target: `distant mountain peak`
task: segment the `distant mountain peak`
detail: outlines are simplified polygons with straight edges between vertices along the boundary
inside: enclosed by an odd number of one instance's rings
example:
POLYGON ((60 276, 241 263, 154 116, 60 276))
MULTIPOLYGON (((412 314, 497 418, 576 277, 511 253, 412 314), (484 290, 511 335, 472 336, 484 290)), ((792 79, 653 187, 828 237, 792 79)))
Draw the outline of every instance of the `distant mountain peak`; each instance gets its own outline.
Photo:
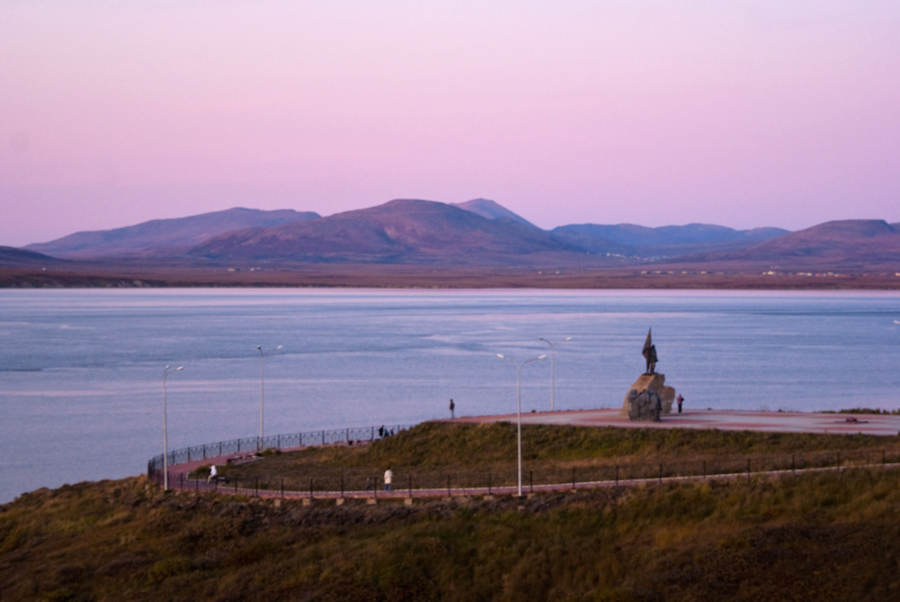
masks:
POLYGON ((450 204, 452 205, 479 215, 488 219, 500 219, 504 218, 512 220, 528 226, 537 227, 517 214, 509 210, 492 200, 479 198, 460 203, 450 204))

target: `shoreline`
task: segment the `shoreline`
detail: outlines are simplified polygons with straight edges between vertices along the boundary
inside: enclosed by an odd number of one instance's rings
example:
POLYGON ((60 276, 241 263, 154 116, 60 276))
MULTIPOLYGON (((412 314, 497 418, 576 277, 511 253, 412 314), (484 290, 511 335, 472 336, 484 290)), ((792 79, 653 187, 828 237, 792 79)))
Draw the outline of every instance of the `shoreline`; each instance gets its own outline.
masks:
POLYGON ((574 268, 543 270, 537 268, 445 267, 391 265, 326 265, 318 264, 291 268, 166 267, 140 266, 119 267, 96 265, 57 267, 49 269, 29 269, 0 267, 0 288, 324 288, 453 289, 484 289, 641 290, 900 290, 900 277, 893 273, 788 272, 766 273, 751 270, 710 272, 681 270, 621 270, 574 268))

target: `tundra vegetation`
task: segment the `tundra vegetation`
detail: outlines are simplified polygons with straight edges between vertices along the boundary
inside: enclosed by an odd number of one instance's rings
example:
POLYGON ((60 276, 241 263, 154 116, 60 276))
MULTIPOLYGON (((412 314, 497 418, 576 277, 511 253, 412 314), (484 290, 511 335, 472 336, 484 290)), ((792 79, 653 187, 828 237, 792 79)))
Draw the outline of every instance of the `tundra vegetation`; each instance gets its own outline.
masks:
MULTIPOLYGON (((37 490, 0 507, 0 600, 349 600, 897 600, 900 596, 900 470, 877 463, 846 463, 843 470, 669 483, 540 494, 525 500, 509 496, 419 500, 409 507, 398 500, 369 505, 363 500, 348 500, 342 507, 329 500, 302 501, 163 491, 142 477, 37 490)), ((748 457, 835 452, 897 456, 899 438, 688 431, 581 429, 562 427, 525 428, 529 462, 628 462, 681 454, 690 460, 720 455, 748 457)), ((430 466, 440 469, 493 466, 515 450, 506 425, 428 424, 366 446, 320 448, 269 456, 240 470, 308 470, 315 463, 344 469, 430 466)))

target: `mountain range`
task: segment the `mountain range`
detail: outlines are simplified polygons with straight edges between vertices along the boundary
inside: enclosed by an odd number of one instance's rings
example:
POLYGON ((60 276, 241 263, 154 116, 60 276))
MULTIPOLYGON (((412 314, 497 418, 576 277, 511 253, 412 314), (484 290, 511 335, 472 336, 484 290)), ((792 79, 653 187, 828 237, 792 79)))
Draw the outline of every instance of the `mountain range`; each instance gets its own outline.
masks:
MULTIPOLYGON (((880 220, 851 220, 830 222, 795 232, 774 228, 739 230, 716 225, 696 224, 652 228, 630 224, 607 225, 581 224, 543 230, 493 201, 481 199, 455 204, 401 198, 375 207, 322 217, 316 213, 289 210, 267 211, 239 208, 176 219, 155 220, 112 230, 75 233, 49 242, 30 245, 24 250, 60 259, 82 261, 177 261, 185 265, 216 265, 381 264, 435 266, 561 266, 606 268, 648 265, 706 268, 819 270, 825 268, 855 270, 900 268, 900 225, 880 220)), ((9 250, 0 255, 0 263, 37 262, 35 255, 18 255, 9 250)))

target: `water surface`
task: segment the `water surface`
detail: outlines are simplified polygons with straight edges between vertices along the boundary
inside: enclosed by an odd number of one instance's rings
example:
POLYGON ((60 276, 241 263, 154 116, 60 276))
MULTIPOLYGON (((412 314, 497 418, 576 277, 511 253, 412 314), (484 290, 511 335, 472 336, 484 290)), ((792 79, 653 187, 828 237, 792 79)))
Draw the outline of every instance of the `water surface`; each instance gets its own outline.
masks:
MULTIPOLYGON (((37 487, 137 474, 162 447, 162 375, 165 364, 186 366, 168 379, 170 448, 258 434, 261 362, 256 347, 284 347, 265 362, 265 431, 270 434, 356 426, 411 423, 447 415, 448 399, 454 398, 459 416, 515 411, 515 369, 496 357, 497 352, 523 360, 549 351, 537 338, 574 339, 556 347, 556 409, 618 407, 627 389, 644 368, 640 349, 651 326, 660 358, 658 369, 693 407, 806 411, 861 406, 892 408, 900 407, 900 326, 900 295, 894 293, 583 291, 508 291, 236 290, 0 290, 0 503, 37 487)), ((544 360, 523 368, 523 409, 548 410, 550 403, 550 363, 544 360)))

